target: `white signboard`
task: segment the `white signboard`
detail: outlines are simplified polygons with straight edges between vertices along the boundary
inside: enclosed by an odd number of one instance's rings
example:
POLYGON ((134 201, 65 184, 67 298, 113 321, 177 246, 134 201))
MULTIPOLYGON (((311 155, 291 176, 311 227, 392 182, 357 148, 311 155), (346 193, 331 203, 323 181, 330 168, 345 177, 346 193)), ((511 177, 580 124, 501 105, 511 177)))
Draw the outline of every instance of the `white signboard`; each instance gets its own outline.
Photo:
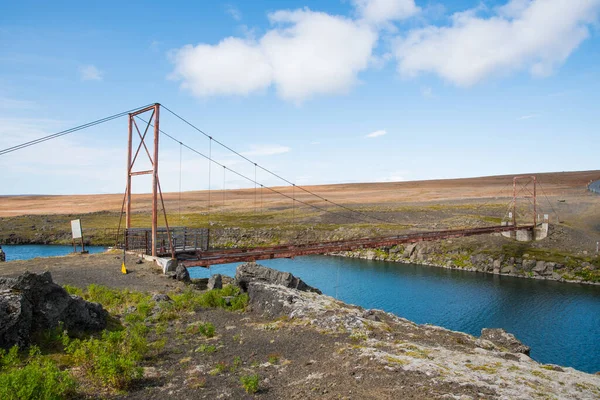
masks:
POLYGON ((75 239, 82 238, 82 231, 80 218, 76 220, 72 220, 71 222, 72 234, 72 238, 75 239))

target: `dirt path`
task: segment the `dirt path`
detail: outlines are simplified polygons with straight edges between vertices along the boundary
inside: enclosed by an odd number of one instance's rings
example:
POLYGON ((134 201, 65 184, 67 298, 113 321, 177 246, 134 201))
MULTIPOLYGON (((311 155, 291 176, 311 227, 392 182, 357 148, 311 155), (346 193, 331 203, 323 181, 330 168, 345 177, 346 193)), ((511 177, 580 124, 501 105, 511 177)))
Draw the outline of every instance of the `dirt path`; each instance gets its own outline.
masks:
POLYGON ((0 276, 17 276, 26 271, 37 272, 50 271, 55 282, 62 285, 72 285, 77 287, 84 288, 91 284, 98 284, 113 288, 126 289, 148 292, 168 292, 178 288, 182 288, 186 285, 172 279, 167 278, 153 263, 147 262, 136 264, 137 257, 127 257, 127 276, 121 273, 122 254, 103 253, 88 255, 72 255, 61 257, 38 258, 30 260, 15 261, 0 263, 0 276))

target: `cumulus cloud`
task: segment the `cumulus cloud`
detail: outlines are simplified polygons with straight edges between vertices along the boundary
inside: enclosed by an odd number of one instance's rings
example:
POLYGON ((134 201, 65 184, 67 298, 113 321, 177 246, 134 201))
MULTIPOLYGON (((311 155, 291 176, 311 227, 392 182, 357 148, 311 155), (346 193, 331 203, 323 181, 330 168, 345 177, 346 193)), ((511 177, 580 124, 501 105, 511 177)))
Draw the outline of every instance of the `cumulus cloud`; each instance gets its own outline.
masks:
MULTIPOLYGON (((244 37, 228 37, 215 44, 186 45, 171 52, 174 69, 170 77, 181 82, 181 87, 198 97, 237 95, 249 95, 273 88, 280 98, 299 104, 313 96, 348 93, 359 81, 359 74, 369 68, 380 67, 389 60, 386 49, 375 51, 379 42, 387 42, 395 22, 420 15, 419 22, 426 18, 427 11, 419 9, 414 0, 351 0, 354 11, 352 18, 304 9, 275 11, 267 15, 270 25, 263 35, 249 34, 244 37), (386 40, 380 39, 385 29, 388 33, 384 35, 386 40)), ((547 76, 560 66, 589 34, 589 26, 596 21, 600 5, 600 0, 511 0, 498 7, 489 8, 484 5, 452 14, 445 25, 432 25, 411 29, 391 41, 393 57, 398 63, 397 69, 403 77, 414 77, 423 73, 431 73, 459 86, 471 86, 490 76, 500 76, 527 69, 534 76, 547 76)))
POLYGON ((216 95, 245 95, 266 88, 271 84, 273 75, 272 68, 258 43, 250 40, 229 37, 214 45, 201 44, 197 46, 188 45, 172 53, 172 57, 175 67, 173 78, 182 80, 181 87, 190 90, 195 96, 202 97, 216 95))
POLYGON ((421 73, 434 73, 448 81, 461 86, 472 85, 491 75, 504 75, 517 70, 528 69, 533 76, 546 76, 552 73, 557 66, 561 65, 583 40, 589 36, 588 25, 595 21, 600 7, 600 0, 511 0, 506 4, 491 11, 492 15, 488 17, 482 17, 478 8, 454 14, 451 19, 451 25, 441 27, 431 26, 411 31, 403 38, 397 41, 395 48, 395 55, 398 61, 398 70, 402 75, 411 77, 421 73))
POLYGON ((79 73, 80 71, 80 74, 81 80, 86 81, 101 81, 103 78, 103 73, 96 66, 92 65, 81 66, 79 73))
POLYGON ((248 156, 267 156, 287 153, 292 149, 286 146, 278 145, 252 145, 250 150, 242 153, 243 155, 248 156))
POLYGON ((378 36, 376 31, 368 25, 344 17, 304 9, 291 11, 278 11, 268 15, 272 27, 258 40, 245 39, 230 37, 215 45, 201 44, 194 46, 188 45, 171 53, 175 69, 171 77, 182 81, 181 86, 200 97, 215 95, 245 95, 273 86, 281 98, 295 102, 300 102, 316 94, 326 94, 345 93, 358 81, 357 74, 368 67, 378 36))
POLYGON ((379 24, 394 20, 403 20, 416 14, 421 10, 416 5, 414 0, 352 0, 357 9, 358 13, 364 20, 372 23, 379 24))
POLYGON ((375 131, 366 135, 365 137, 368 138, 374 138, 382 136, 387 134, 387 131, 385 130, 379 130, 375 131))

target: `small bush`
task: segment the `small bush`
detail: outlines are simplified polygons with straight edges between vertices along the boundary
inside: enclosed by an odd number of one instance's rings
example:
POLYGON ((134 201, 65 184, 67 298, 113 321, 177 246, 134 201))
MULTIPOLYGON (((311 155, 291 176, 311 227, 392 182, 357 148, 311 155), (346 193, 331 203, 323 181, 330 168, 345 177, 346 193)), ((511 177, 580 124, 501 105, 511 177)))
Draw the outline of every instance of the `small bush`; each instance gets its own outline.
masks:
POLYGON ((234 372, 242 366, 242 361, 241 357, 238 356, 234 357, 234 358, 232 366, 230 368, 230 372, 234 372))
POLYGON ((240 382, 241 382, 244 389, 248 394, 253 394, 259 391, 259 376, 256 374, 253 375, 248 375, 240 377, 240 382))
POLYGON ((66 348, 67 353, 71 355, 75 363, 81 367, 86 376, 97 383, 114 389, 121 390, 127 388, 133 380, 141 378, 143 370, 137 364, 148 350, 146 338, 147 328, 140 324, 130 326, 127 330, 112 332, 104 331, 100 339, 92 338, 85 340, 74 340, 66 348))
POLYGON ((215 333, 215 328, 213 324, 209 322, 202 324, 199 325, 199 330, 201 334, 208 338, 210 338, 214 337, 215 333))
POLYGON ((196 348, 195 352, 210 353, 212 353, 216 351, 217 350, 216 346, 212 345, 201 344, 198 348, 196 348))
POLYGON ((0 399, 7 400, 26 400, 31 399, 54 400, 62 399, 74 393, 77 385, 69 372, 60 370, 51 360, 42 358, 38 347, 32 347, 23 367, 18 367, 19 362, 18 349, 15 345, 8 353, 0 349, 0 399))
POLYGON ((196 323, 189 325, 186 329, 186 333, 191 334, 201 334, 206 337, 210 338, 214 337, 215 333, 215 328, 213 324, 209 322, 205 323, 196 323))
POLYGON ((224 362, 219 362, 215 365, 214 369, 209 372, 209 374, 214 376, 222 373, 226 371, 228 367, 227 368, 227 364, 224 362))

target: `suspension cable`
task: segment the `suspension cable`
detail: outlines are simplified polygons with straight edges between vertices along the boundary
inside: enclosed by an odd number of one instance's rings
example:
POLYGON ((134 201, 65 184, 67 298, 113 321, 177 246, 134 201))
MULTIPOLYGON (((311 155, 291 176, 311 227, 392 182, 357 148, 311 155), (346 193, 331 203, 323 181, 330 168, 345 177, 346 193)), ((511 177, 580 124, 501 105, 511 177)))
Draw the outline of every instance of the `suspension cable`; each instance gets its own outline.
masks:
MULTIPOLYGON (((380 218, 376 217, 329 200, 301 186, 296 186, 301 190, 330 204, 344 209, 350 212, 362 215, 369 218, 388 224, 394 224, 393 222, 380 218)), ((256 163, 245 156, 219 141, 213 138, 216 143, 245 160, 253 164, 256 164, 257 167, 275 177, 291 185, 294 183, 256 163)), ((211 136, 167 107, 161 104, 162 107, 177 118, 203 135, 210 138, 211 136)))
MULTIPOLYGON (((215 164, 222 167, 227 168, 226 166, 202 153, 188 145, 182 142, 182 146, 215 164)), ((295 200, 300 203, 317 210, 327 213, 332 214, 339 215, 339 213, 332 211, 326 209, 300 200, 295 200)), ((292 200, 291 196, 270 187, 261 185, 261 186, 274 193, 292 200)), ((230 168, 229 167, 229 171, 242 178, 250 182, 255 183, 252 179, 230 168)), ((163 130, 159 129, 160 133, 164 134, 165 136, 178 143, 181 141, 167 133, 163 130)), ((353 219, 358 220, 362 222, 368 222, 363 219, 357 217, 353 217, 353 219)), ((149 123, 142 118, 138 116, 135 117, 145 123, 149 123)), ((324 200, 329 203, 334 203, 326 199, 324 200)), ((216 142, 214 138, 212 139, 216 142)))
POLYGON ((103 118, 59 132, 16 145, 2 150, 0 150, 0 156, 38 144, 47 141, 57 138, 97 125, 119 118, 136 111, 150 106, 151 104, 139 107, 126 111, 103 118))

